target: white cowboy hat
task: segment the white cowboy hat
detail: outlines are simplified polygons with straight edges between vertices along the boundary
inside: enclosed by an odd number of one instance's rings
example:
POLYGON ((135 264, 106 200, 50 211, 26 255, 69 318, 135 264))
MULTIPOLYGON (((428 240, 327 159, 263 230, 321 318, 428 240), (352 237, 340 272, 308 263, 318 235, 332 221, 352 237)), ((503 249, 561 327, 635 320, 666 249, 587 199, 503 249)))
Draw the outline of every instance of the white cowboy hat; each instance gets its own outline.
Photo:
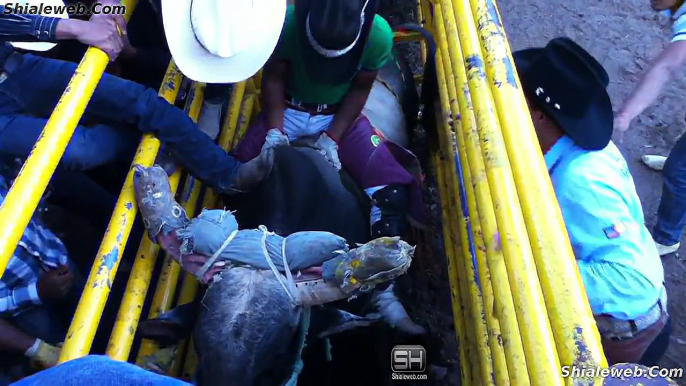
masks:
POLYGON ((194 81, 210 83, 235 83, 253 76, 266 62, 276 47, 284 22, 286 10, 286 0, 161 0, 164 29, 168 45, 174 61, 183 74, 194 81))
MULTIPOLYGON (((69 18, 64 2, 61 0, 17 0, 12 3, 13 6, 17 5, 26 6, 39 6, 43 3, 43 8, 39 8, 41 16, 52 17, 67 19, 69 18), (56 13, 57 9, 62 12, 56 13), (48 8, 45 6, 51 6, 48 8)), ((10 42, 10 44, 16 48, 32 51, 47 51, 55 47, 57 43, 43 42, 10 42)))

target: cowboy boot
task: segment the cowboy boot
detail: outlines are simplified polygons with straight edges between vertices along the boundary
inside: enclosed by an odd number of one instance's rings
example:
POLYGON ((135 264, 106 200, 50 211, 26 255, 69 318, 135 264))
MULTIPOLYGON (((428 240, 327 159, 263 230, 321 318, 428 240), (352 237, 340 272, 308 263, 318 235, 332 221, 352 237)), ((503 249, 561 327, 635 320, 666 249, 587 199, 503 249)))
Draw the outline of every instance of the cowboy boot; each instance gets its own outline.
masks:
POLYGON ((390 237, 399 236, 404 236, 407 231, 407 216, 408 194, 407 187, 402 185, 392 184, 381 189, 372 194, 372 205, 378 208, 381 213, 381 218, 372 224, 371 229, 372 237, 376 238, 384 236, 390 237))
POLYGON ((392 283, 389 287, 383 290, 376 290, 372 296, 372 302, 378 309, 384 320, 389 323, 392 327, 396 328, 406 333, 414 335, 421 335, 426 333, 426 330, 412 321, 403 306, 393 292, 394 285, 392 283))

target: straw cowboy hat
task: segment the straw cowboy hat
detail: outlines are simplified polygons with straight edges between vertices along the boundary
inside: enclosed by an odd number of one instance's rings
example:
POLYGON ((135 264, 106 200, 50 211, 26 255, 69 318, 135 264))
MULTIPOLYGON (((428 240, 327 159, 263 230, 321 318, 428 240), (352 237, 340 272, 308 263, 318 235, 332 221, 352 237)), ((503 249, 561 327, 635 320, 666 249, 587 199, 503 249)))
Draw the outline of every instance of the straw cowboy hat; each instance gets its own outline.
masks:
POLYGON ((251 77, 264 65, 276 47, 285 20, 286 0, 161 0, 164 29, 169 48, 175 63, 186 76, 195 81, 211 83, 235 83, 251 77))
POLYGON ((609 83, 609 77, 602 65, 588 52, 569 38, 562 37, 551 40, 544 48, 532 48, 514 52, 513 55, 523 90, 530 102, 557 122, 560 127, 578 146, 588 150, 601 150, 609 144, 613 130, 613 112, 610 98, 606 90, 609 83))
MULTIPOLYGON (((61 0, 17 0, 12 3, 12 5, 31 6, 38 6, 43 5, 41 16, 52 17, 67 19, 69 18, 64 2, 61 0), (63 12, 58 13, 54 13, 56 8, 63 12), (52 13, 46 13, 45 10, 51 10, 52 13), (48 8, 45 6, 51 6, 48 8)), ((29 43, 25 42, 10 42, 10 44, 16 48, 31 51, 46 51, 55 47, 57 43, 43 42, 33 42, 29 43)))
POLYGON ((306 66, 310 68, 309 74, 313 79, 323 83, 335 84, 349 81, 357 72, 376 13, 376 0, 298 0, 294 7, 300 40, 306 66))

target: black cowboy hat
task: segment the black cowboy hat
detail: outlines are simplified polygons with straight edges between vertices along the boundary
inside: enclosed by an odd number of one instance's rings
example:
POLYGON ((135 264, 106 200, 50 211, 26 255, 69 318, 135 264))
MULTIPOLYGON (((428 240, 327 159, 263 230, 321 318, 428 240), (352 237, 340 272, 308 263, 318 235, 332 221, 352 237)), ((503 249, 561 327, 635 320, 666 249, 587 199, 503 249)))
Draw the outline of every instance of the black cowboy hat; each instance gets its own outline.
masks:
POLYGON ((606 89, 609 83, 608 74, 599 62, 583 48, 569 38, 562 37, 551 40, 544 48, 532 48, 514 52, 513 56, 524 92, 531 103, 555 120, 564 132, 579 146, 588 150, 600 150, 606 147, 611 140, 614 119, 611 101, 606 89))
POLYGON ((306 65, 310 70, 308 74, 313 80, 327 84, 339 84, 351 80, 358 70, 367 39, 376 13, 376 0, 297 0, 295 4, 295 11, 298 33, 306 65))

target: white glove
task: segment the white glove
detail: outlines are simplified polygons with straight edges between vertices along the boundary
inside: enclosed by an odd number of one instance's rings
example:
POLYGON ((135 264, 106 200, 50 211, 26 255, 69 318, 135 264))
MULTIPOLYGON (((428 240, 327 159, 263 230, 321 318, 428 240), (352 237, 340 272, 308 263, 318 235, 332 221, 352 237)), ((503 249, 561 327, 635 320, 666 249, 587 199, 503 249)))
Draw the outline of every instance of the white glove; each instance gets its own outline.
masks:
POLYGON ((318 149, 321 154, 325 156, 328 161, 338 170, 341 170, 341 164, 338 155, 338 146, 326 133, 322 133, 321 135, 314 145, 316 149, 318 149))
POLYGON ((263 152, 268 149, 280 146, 289 146, 290 144, 288 137, 281 131, 275 128, 273 128, 268 131, 265 142, 261 150, 263 152))

